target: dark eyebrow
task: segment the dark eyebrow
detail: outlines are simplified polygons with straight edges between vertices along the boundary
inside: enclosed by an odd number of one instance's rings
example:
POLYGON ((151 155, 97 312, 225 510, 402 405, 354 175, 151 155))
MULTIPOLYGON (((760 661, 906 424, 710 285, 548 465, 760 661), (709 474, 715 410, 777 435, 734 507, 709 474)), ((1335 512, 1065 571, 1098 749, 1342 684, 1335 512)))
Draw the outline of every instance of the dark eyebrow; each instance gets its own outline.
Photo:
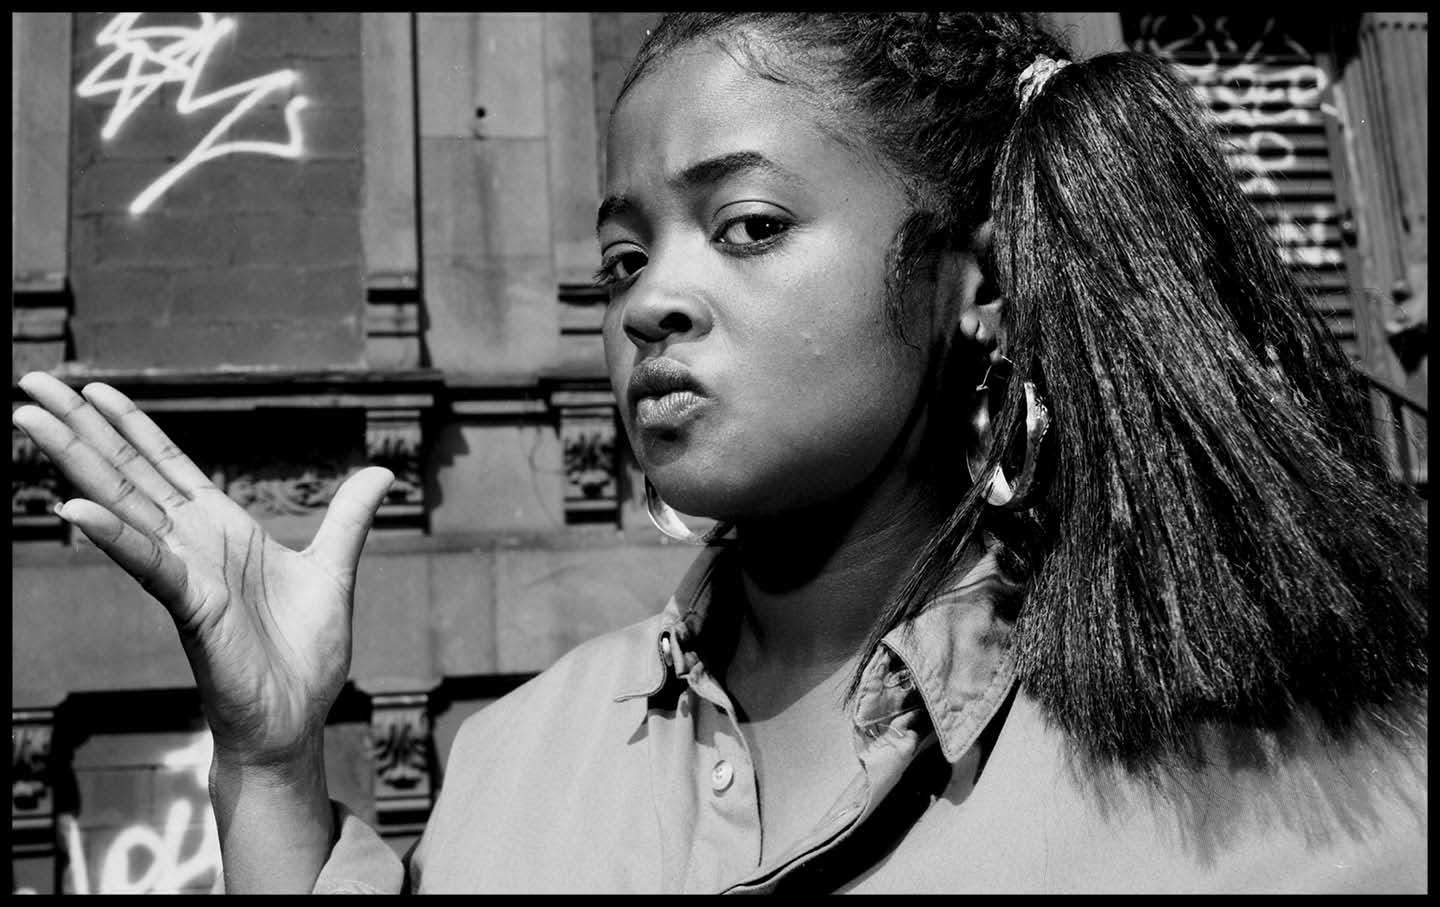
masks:
POLYGON ((738 173, 751 170, 760 170, 777 176, 792 177, 789 172, 759 152, 751 151, 738 151, 703 160, 691 165, 672 178, 672 183, 682 189, 692 189, 698 186, 713 184, 738 173))
MULTIPOLYGON (((687 167, 671 179, 671 183, 682 190, 691 190, 699 186, 710 185, 741 172, 758 170, 793 180, 795 175, 757 151, 736 151, 700 161, 687 167)), ((597 229, 609 219, 629 213, 636 207, 631 200, 623 196, 609 196, 600 204, 597 219, 597 229)))
POLYGON ((622 196, 609 196, 603 200, 598 210, 596 225, 597 231, 609 219, 622 216, 633 210, 637 206, 629 199, 622 196))

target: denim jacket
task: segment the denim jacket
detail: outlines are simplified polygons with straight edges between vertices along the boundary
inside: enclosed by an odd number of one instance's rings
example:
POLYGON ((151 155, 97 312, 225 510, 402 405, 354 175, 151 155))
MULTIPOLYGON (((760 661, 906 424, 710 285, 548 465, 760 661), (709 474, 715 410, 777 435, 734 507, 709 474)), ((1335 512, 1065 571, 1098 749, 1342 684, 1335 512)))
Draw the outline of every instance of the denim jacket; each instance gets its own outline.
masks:
POLYGON ((540 675, 465 721, 456 738, 435 809, 421 839, 403 861, 364 823, 337 803, 338 840, 315 885, 316 893, 661 892, 686 893, 915 892, 1262 892, 1425 891, 1427 883, 1427 781, 1423 743, 1408 751, 1363 738, 1343 747, 1324 747, 1301 730, 1262 754, 1220 747, 1210 765, 1162 789, 1081 768, 1066 738, 1017 683, 1009 648, 1011 587, 987 552, 907 625, 888 634, 868 660, 852 713, 855 777, 833 805, 818 804, 813 828, 787 851, 763 856, 755 767, 727 693, 700 656, 707 623, 725 610, 712 594, 727 560, 721 548, 704 551, 659 616, 582 644, 540 675))

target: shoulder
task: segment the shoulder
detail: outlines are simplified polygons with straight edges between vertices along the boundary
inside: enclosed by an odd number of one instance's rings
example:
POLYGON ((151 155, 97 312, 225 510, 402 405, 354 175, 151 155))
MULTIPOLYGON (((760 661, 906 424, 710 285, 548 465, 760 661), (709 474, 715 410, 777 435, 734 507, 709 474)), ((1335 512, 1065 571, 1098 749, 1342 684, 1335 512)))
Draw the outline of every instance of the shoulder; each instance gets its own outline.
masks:
POLYGON ((1017 695, 973 790, 954 804, 938 800, 929 836, 893 862, 892 876, 918 878, 922 890, 1287 893, 1424 891, 1427 885, 1428 789, 1425 710, 1409 714, 1401 730, 1382 733, 1377 725, 1353 728, 1340 739, 1326 738, 1312 722, 1300 721, 1278 734, 1216 730, 1199 765, 1177 768, 1149 781, 1081 759, 1068 736, 1023 691, 1017 695))
POLYGON ((1152 819, 1173 828, 1198 877, 1208 879, 1207 886, 1235 892, 1397 892, 1426 890, 1428 868, 1428 780, 1426 732, 1428 717, 1423 708, 1404 716, 1403 725, 1360 723, 1336 737, 1327 735, 1313 720, 1301 719, 1277 735, 1232 734, 1217 738, 1205 769, 1180 775, 1151 806, 1152 819))
POLYGON ((658 614, 594 638, 574 647, 544 671, 464 720, 457 734, 452 751, 473 753, 503 736, 510 746, 516 742, 517 730, 529 727, 565 728, 568 736, 614 710, 627 695, 648 691, 647 686, 658 686, 664 675, 656 643, 664 615, 658 614))

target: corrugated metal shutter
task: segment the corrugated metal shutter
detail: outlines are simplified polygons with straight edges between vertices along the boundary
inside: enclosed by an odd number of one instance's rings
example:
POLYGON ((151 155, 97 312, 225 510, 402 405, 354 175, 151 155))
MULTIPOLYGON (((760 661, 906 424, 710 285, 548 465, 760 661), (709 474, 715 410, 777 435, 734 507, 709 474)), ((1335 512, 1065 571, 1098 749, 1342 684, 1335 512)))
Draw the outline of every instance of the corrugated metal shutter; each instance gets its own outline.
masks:
POLYGON ((1330 76, 1316 60, 1326 49, 1320 38, 1297 36, 1303 30, 1274 16, 1239 16, 1220 14, 1162 14, 1124 13, 1125 43, 1133 50, 1154 54, 1172 62, 1177 72, 1188 81, 1229 142, 1229 160, 1243 188, 1265 218, 1289 265, 1309 291, 1330 329, 1353 359, 1359 359, 1355 320, 1345 262, 1333 159, 1323 118, 1334 114, 1326 100, 1330 76))

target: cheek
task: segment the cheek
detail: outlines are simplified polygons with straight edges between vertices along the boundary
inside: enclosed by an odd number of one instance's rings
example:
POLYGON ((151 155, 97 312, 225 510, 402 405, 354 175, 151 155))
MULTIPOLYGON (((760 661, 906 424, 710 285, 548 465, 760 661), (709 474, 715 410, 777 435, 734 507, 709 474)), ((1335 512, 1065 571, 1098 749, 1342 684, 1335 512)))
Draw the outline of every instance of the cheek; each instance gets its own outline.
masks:
POLYGON ((604 355, 612 389, 617 399, 623 399, 625 387, 628 383, 634 360, 634 347, 625 336, 620 321, 620 307, 612 303, 606 310, 602 325, 602 335, 604 355))

